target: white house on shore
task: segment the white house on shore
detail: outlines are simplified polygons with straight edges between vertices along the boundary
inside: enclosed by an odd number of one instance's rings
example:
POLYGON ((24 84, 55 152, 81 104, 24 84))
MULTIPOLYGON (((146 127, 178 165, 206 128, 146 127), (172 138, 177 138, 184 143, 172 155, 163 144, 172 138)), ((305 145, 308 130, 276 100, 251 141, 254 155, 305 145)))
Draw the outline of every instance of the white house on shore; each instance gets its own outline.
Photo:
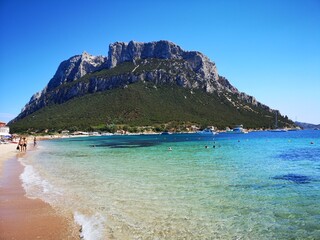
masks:
POLYGON ((6 123, 0 122, 0 136, 10 136, 10 129, 7 125, 6 127, 6 123))

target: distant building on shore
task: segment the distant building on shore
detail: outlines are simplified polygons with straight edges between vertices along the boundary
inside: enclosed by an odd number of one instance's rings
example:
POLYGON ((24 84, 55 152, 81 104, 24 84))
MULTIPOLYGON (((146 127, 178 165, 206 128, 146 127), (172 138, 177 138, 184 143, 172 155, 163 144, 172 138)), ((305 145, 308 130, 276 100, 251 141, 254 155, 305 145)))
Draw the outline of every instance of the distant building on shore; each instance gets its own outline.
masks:
POLYGON ((6 123, 2 122, 0 122, 0 136, 5 136, 10 135, 10 129, 7 125, 6 127, 6 123))

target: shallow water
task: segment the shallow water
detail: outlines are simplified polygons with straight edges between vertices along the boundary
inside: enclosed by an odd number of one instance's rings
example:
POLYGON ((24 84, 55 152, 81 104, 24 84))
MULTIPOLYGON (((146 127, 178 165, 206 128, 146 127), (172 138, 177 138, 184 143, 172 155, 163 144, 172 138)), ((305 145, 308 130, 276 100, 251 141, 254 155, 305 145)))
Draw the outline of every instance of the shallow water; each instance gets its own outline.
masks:
POLYGON ((31 154, 22 162, 27 166, 22 176, 28 195, 32 197, 39 197, 64 211, 72 211, 75 216, 75 221, 82 225, 84 239, 277 239, 320 239, 320 131, 298 131, 285 133, 259 132, 240 135, 232 134, 220 134, 213 137, 200 137, 195 134, 152 135, 130 136, 112 136, 64 139, 41 142, 38 150, 31 154))

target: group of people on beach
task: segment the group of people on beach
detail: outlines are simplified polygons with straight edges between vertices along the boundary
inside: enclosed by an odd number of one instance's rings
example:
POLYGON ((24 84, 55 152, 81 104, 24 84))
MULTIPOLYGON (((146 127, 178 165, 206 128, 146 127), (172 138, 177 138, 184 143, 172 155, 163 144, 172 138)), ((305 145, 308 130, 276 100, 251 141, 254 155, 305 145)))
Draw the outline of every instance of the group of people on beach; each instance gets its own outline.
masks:
POLYGON ((28 141, 26 137, 20 137, 18 144, 17 149, 18 150, 21 152, 25 152, 27 151, 28 141))
MULTIPOLYGON (((21 152, 26 152, 27 150, 27 144, 28 146, 27 138, 25 137, 20 137, 17 147, 17 151, 18 150, 21 152)), ((37 142, 37 140, 35 136, 34 138, 34 146, 36 146, 37 142)))
POLYGON ((25 152, 27 149, 27 138, 25 137, 20 137, 18 144, 17 149, 18 150, 21 152, 25 152))

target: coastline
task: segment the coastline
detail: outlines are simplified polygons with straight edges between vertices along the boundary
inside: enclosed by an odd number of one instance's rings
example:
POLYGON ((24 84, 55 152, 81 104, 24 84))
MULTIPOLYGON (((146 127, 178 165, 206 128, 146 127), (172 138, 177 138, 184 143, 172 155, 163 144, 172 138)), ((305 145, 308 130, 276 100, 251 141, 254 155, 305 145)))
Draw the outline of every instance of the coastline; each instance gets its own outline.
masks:
MULTIPOLYGON (((21 153, 16 150, 16 144, 9 143, 7 144, 1 144, 0 149, 1 154, 0 161, 0 239, 80 239, 79 234, 79 227, 74 222, 72 214, 69 216, 62 216, 50 205, 39 199, 30 199, 25 196, 25 191, 22 186, 20 176, 24 169, 22 165, 18 160, 19 157, 23 157, 26 153, 21 153)), ((30 143, 28 147, 30 148, 30 143)))

